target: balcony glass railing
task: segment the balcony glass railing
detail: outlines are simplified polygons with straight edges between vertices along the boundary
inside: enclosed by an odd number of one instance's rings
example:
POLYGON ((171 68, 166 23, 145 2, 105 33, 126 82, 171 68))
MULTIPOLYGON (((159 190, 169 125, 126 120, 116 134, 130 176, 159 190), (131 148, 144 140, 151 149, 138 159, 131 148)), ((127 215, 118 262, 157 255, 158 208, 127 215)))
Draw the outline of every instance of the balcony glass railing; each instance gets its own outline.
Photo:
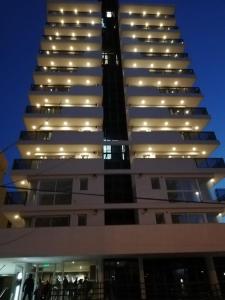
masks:
POLYGON ((27 200, 27 192, 7 192, 6 195, 4 204, 9 205, 25 205, 27 200))
POLYGON ((185 74, 192 75, 194 74, 194 70, 192 69, 149 69, 150 74, 151 73, 160 74, 185 74))
POLYGON ((214 132, 188 132, 184 131, 186 132, 181 132, 181 137, 182 135, 183 140, 197 140, 197 141, 201 140, 206 141, 206 140, 208 141, 212 140, 214 141, 216 140, 216 136, 214 132))
POLYGON ((37 140, 42 141, 47 141, 51 140, 52 135, 52 131, 22 131, 20 135, 20 140, 27 141, 37 140))
POLYGON ((162 88, 158 88, 156 89, 160 92, 158 93, 169 94, 177 94, 175 95, 180 94, 201 94, 201 92, 199 88, 195 87, 188 87, 174 88, 168 87, 164 87, 162 88))
POLYGON ((60 12, 60 11, 50 10, 52 11, 48 11, 48 15, 57 16, 83 16, 81 15, 86 16, 91 16, 89 17, 101 14, 100 10, 99 12, 91 12, 91 13, 86 11, 82 12, 83 11, 77 11, 76 13, 73 11, 63 11, 63 13, 60 12))
POLYGON ((37 66, 35 69, 36 72, 43 72, 58 73, 65 72, 69 73, 73 73, 79 70, 79 68, 77 67, 51 67, 53 66, 49 67, 37 66))
POLYGON ((133 14, 126 13, 121 13, 121 15, 125 15, 126 14, 126 16, 135 17, 140 17, 144 18, 142 17, 149 18, 164 19, 174 19, 175 17, 175 15, 162 14, 158 15, 160 14, 150 14, 146 13, 143 17, 143 12, 142 14, 140 13, 131 13, 133 14))
POLYGON ((140 56, 149 57, 161 57, 176 58, 184 58, 188 57, 188 54, 186 53, 162 53, 154 52, 156 53, 151 52, 153 53, 143 52, 139 52, 138 54, 142 55, 140 56))
POLYGON ((59 106, 52 106, 48 107, 40 106, 42 107, 32 106, 27 106, 26 109, 25 113, 32 114, 43 114, 52 115, 61 113, 61 112, 63 108, 59 106))
POLYGON ((220 188, 222 189, 216 189, 215 191, 216 197, 218 201, 225 201, 225 189, 223 188, 224 189, 220 188))
POLYGON ((39 53, 40 54, 52 55, 57 54, 57 56, 62 55, 84 55, 85 53, 85 51, 73 51, 57 50, 40 50, 39 53))
POLYGON ((129 26, 133 29, 137 29, 150 30, 159 30, 164 31, 177 30, 180 28, 177 26, 161 26, 153 25, 149 26, 143 25, 136 25, 130 26, 132 25, 126 25, 129 26))
POLYGON ((88 40, 91 39, 87 36, 81 36, 83 35, 75 36, 76 37, 71 36, 67 35, 69 36, 62 35, 58 36, 52 35, 43 35, 43 39, 45 40, 52 41, 57 41, 62 40, 67 41, 65 40, 72 41, 81 41, 88 40))
POLYGON ((195 160, 194 158, 197 168, 225 168, 225 163, 223 158, 196 158, 195 160))
POLYGON ((53 85, 55 86, 51 85, 31 85, 31 89, 32 91, 36 91, 51 92, 49 93, 54 92, 69 92, 71 90, 71 86, 61 85, 53 85))
POLYGON ((190 108, 186 107, 188 108, 169 108, 170 115, 175 116, 187 116, 185 117, 191 116, 208 115, 208 112, 206 108, 190 108))
POLYGON ((40 164, 43 160, 37 159, 16 159, 15 161, 14 159, 13 168, 15 170, 22 169, 26 170, 31 169, 38 169, 40 164))
POLYGON ((66 28, 79 28, 90 27, 90 26, 94 28, 97 24, 97 26, 101 25, 98 23, 93 24, 87 23, 82 23, 76 24, 75 22, 73 23, 65 23, 61 24, 63 23, 51 22, 47 22, 46 25, 53 28, 57 27, 66 28))
POLYGON ((175 44, 173 45, 181 44, 183 45, 184 44, 184 40, 182 39, 168 39, 152 38, 146 38, 138 37, 137 40, 143 42, 154 44, 175 44))

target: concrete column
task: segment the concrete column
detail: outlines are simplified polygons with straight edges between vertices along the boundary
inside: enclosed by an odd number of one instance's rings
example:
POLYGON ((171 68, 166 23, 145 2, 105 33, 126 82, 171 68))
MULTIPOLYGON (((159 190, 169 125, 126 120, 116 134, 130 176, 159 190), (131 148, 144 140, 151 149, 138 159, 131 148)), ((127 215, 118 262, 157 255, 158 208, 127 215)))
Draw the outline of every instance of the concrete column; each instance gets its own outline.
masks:
POLYGON ((138 259, 139 265, 139 276, 140 280, 141 294, 141 300, 146 300, 146 296, 145 281, 144 275, 143 260, 140 256, 138 259))
POLYGON ((215 263, 214 265, 213 257, 209 256, 207 258, 206 256, 206 261, 207 269, 209 280, 213 294, 217 296, 221 296, 221 292, 218 277, 215 268, 215 263))

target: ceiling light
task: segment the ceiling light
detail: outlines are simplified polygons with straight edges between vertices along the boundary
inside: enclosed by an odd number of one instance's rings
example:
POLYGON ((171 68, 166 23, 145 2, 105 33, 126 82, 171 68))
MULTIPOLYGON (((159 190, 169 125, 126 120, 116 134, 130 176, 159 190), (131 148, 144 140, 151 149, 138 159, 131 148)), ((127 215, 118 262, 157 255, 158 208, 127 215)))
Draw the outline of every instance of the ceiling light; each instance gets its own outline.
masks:
POLYGON ((89 39, 91 36, 91 34, 89 32, 88 35, 89 39))
POLYGON ((157 85, 161 85, 161 81, 157 81, 157 85))
POLYGON ((167 68, 171 68, 171 64, 169 63, 167 66, 167 68))
POLYGON ((86 121, 85 124, 87 126, 91 125, 90 124, 89 121, 86 121))
POLYGON ((90 62, 88 62, 85 64, 89 67, 90 66, 90 62))
POLYGON ((69 99, 65 99, 65 103, 69 103, 70 102, 69 99))
POLYGON ((134 52, 137 52, 137 48, 134 48, 134 52))
POLYGON ((184 104, 184 100, 180 100, 180 103, 183 104, 184 104))
POLYGON ((86 99, 86 103, 89 103, 91 101, 88 99, 86 99))
POLYGON ((45 125, 49 125, 49 122, 47 121, 44 122, 45 125))
POLYGON ((163 23, 160 23, 160 27, 163 27, 163 23))
POLYGON ((186 127, 187 126, 191 124, 189 122, 185 122, 186 127))
POLYGON ((25 153, 27 154, 25 155, 30 156, 31 154, 31 152, 29 151, 25 153))
POLYGON ((90 47, 88 45, 86 49, 88 50, 86 51, 90 51, 90 47))
POLYGON ((44 101, 46 103, 48 103, 49 99, 48 101, 48 98, 45 98, 44 101))
POLYGON ((75 49, 74 48, 73 46, 70 46, 70 49, 71 51, 75 49))
POLYGON ((137 64, 135 63, 134 62, 133 67, 137 67, 137 64))
POLYGON ((47 80, 48 83, 51 83, 52 81, 49 77, 47 80))
POLYGON ((40 150, 39 146, 38 148, 37 146, 36 151, 39 152, 40 150))
POLYGON ((78 21, 77 19, 76 24, 79 25, 80 23, 79 19, 78 21))
POLYGON ((170 123, 166 121, 164 124, 166 126, 170 125, 168 124, 170 123))
POLYGON ((58 31, 54 34, 57 36, 59 36, 59 32, 58 31))
POLYGON ((21 185, 25 185, 26 181, 25 183, 25 180, 23 180, 19 183, 21 183, 21 185))
POLYGON ((152 151, 152 147, 150 147, 149 146, 148 151, 152 151))
POLYGON ((176 151, 176 147, 173 147, 172 150, 175 151, 176 151))
POLYGON ((165 34, 163 37, 164 41, 167 37, 165 34))
POLYGON ((83 151, 87 151, 87 148, 85 147, 84 146, 83 151))
POLYGON ((160 12, 158 10, 157 15, 158 16, 160 16, 160 12))
POLYGON ((14 215, 14 219, 19 219, 19 215, 14 215))
POLYGON ((74 9, 74 13, 77 14, 78 12, 78 10, 76 9, 74 9))
POLYGON ((88 78, 86 81, 87 84, 90 84, 90 80, 88 78))
POLYGON ((174 84, 176 87, 178 85, 178 81, 175 81, 174 84))
POLYGON ((61 22, 62 26, 64 24, 64 20, 62 18, 61 22))
POLYGON ((52 61, 50 62, 51 66, 54 66, 55 62, 54 64, 54 61, 52 61))
POLYGON ((146 121, 142 123, 144 124, 142 125, 147 126, 147 122, 146 121))
POLYGON ((141 100, 141 104, 145 104, 145 100, 141 100))
POLYGON ((199 126, 195 126, 195 130, 199 130, 199 126))
POLYGON ((153 62, 150 66, 150 68, 153 68, 154 66, 153 62))
POLYGON ((134 22, 131 22, 130 26, 134 26, 134 22))
POLYGON ((138 84, 141 85, 143 84, 143 81, 139 80, 138 84))
POLYGON ((153 52, 153 48, 150 48, 149 51, 152 52, 153 52))
POLYGON ((215 179, 213 177, 212 179, 211 177, 210 182, 215 183, 215 179))
POLYGON ((165 100, 161 100, 161 104, 164 104, 165 102, 165 100))
POLYGON ((147 15, 146 14, 146 11, 143 11, 143 16, 147 15))
POLYGON ((64 151, 64 149, 65 148, 61 147, 59 149, 60 152, 64 151))
POLYGON ((67 83, 71 84, 69 83, 71 83, 71 79, 67 79, 67 83))
POLYGON ((54 45, 52 45, 52 49, 55 50, 56 48, 56 46, 54 45))
POLYGON ((169 47, 168 49, 167 47, 166 52, 169 53, 170 51, 169 47))
POLYGON ((72 33, 72 37, 75 37, 75 33, 73 31, 72 33))
POLYGON ((148 35, 148 39, 151 39, 151 35, 148 35))
POLYGON ((129 15, 132 15, 132 13, 133 12, 129 11, 129 15))
POLYGON ((196 151, 196 147, 193 147, 192 150, 195 151, 196 151))
POLYGON ((60 12, 63 13, 64 12, 63 8, 60 8, 60 12))
POLYGON ((206 155, 206 151, 202 151, 202 155, 206 155))
POLYGON ((33 131, 34 130, 37 128, 34 124, 32 127, 33 131))
POLYGON ((73 64, 70 60, 68 64, 70 65, 68 66, 70 66, 74 65, 73 64))
POLYGON ((68 125, 68 122, 64 121, 66 122, 63 122, 63 125, 66 126, 68 125))
POLYGON ((134 35, 133 33, 132 38, 135 39, 136 37, 135 33, 134 35))

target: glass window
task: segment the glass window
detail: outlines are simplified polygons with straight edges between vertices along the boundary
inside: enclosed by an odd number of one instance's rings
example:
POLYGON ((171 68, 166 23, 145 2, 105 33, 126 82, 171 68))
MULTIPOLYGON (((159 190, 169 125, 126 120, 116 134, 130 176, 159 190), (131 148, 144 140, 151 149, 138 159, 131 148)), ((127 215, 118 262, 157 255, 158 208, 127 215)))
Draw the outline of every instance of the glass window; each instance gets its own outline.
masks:
POLYGON ((52 227, 69 226, 70 224, 70 217, 68 216, 53 216, 55 217, 50 216, 46 216, 42 217, 39 217, 35 219, 34 227, 52 227))
POLYGON ((80 178, 80 190, 88 190, 88 178, 80 178))
POLYGON ((204 214, 191 214, 186 213, 182 214, 172 214, 172 223, 179 224, 192 224, 205 223, 204 214))
POLYGON ((165 220, 164 213, 156 213, 155 216, 156 220, 156 224, 165 224, 165 220))
POLYGON ((151 178, 151 183, 152 189, 160 189, 160 182, 159 178, 151 178))
POLYGON ((78 226, 86 226, 87 224, 87 215, 85 214, 81 214, 83 215, 78 215, 78 226))

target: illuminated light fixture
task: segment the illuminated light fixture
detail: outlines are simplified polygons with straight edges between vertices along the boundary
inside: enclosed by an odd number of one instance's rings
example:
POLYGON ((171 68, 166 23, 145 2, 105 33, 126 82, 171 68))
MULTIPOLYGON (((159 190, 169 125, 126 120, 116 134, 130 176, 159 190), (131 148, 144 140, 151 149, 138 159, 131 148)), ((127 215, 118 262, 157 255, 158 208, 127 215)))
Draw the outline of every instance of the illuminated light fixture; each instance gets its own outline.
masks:
POLYGON ((21 183, 21 185, 25 185, 25 180, 23 180, 19 183, 21 183))
POLYGON ((145 100, 141 100, 141 104, 145 104, 145 100))
POLYGON ((206 151, 202 151, 202 155, 206 155, 206 151))
POLYGON ((52 45, 52 49, 55 50, 56 48, 56 46, 54 45, 52 45))
POLYGON ((91 101, 88 99, 86 99, 86 103, 89 103, 91 101))
POLYGON ((64 24, 64 20, 62 18, 61 22, 62 26, 64 24))
POLYGON ((68 125, 68 122, 64 121, 66 122, 63 122, 63 125, 66 126, 68 125))
POLYGON ((133 67, 137 67, 137 64, 135 63, 134 62, 133 67))
POLYGON ((81 271, 82 267, 82 266, 79 267, 81 271))
POLYGON ((37 127, 34 125, 32 125, 32 129, 35 130, 37 127))
POLYGON ((75 37, 75 33, 73 31, 72 33, 72 37, 75 37))
POLYGON ((175 81, 174 84, 176 87, 178 85, 178 81, 175 81))
POLYGON ((165 102, 165 100, 161 100, 161 104, 164 104, 165 102))
POLYGON ((49 55, 51 53, 48 51, 46 51, 46 54, 49 55))
POLYGON ((67 79, 67 83, 70 84, 71 83, 71 79, 67 79))
POLYGON ((76 9, 74 9, 74 13, 77 14, 78 12, 78 10, 76 9))
POLYGON ((136 37, 135 33, 134 35, 133 33, 132 38, 135 39, 136 37))
POLYGON ((53 37, 49 36, 49 40, 52 40, 52 38, 53 37))
POLYGON ((130 26, 133 27, 134 26, 134 22, 131 22, 130 26))
POLYGON ((168 158, 172 158, 171 154, 170 156, 169 154, 168 158))
POLYGON ((195 130, 199 130, 199 126, 195 126, 195 130))
POLYGON ((211 183, 215 183, 215 179, 213 178, 211 178, 210 181, 211 183))
POLYGON ((134 48, 134 52, 137 52, 137 48, 134 48))
POLYGON ((197 150, 196 147, 193 147, 192 150, 195 151, 197 150))
POLYGON ((160 23, 160 27, 163 27, 163 23, 160 23))
POLYGON ((89 32, 88 35, 89 39, 91 36, 91 34, 89 32))
POLYGON ((47 80, 48 83, 51 83, 52 81, 49 77, 47 80))
POLYGON ((89 67, 90 66, 90 62, 88 62, 85 64, 89 67))
POLYGON ((44 101, 46 103, 48 103, 49 99, 48 101, 48 98, 45 98, 44 101))
POLYGON ((47 121, 44 122, 45 125, 49 125, 49 122, 47 121))
POLYGON ((89 10, 89 13, 92 14, 92 10, 89 10))
POLYGON ((153 52, 153 48, 150 48, 149 51, 152 52, 153 52))
POLYGON ((145 27, 148 27, 149 25, 149 23, 147 21, 145 24, 145 27))
POLYGON ((94 25, 95 25, 95 22, 92 20, 91 24, 94 25))
POLYGON ((47 70, 47 67, 45 66, 42 68, 45 70, 47 70))
POLYGON ((170 51, 170 49, 168 47, 166 50, 166 53, 169 53, 170 51))
POLYGON ((59 36, 59 32, 58 31, 54 34, 57 36, 59 36))
POLYGON ((83 151, 87 151, 87 147, 85 147, 84 146, 83 151))
POLYGON ((143 16, 147 15, 146 14, 146 11, 143 11, 143 16))
POLYGON ((31 154, 31 152, 29 151, 25 153, 27 154, 25 155, 30 156, 31 154))
POLYGON ((64 150, 63 146, 62 148, 61 146, 59 149, 60 152, 63 152, 64 150))
POLYGON ((154 66, 153 62, 150 66, 150 68, 153 68, 154 66))
POLYGON ((63 8, 60 8, 60 12, 63 14, 64 11, 63 8))
POLYGON ((185 125, 188 126, 191 124, 189 122, 185 122, 185 125))
POLYGON ((71 47, 69 48, 71 51, 75 49, 74 48, 73 46, 69 46, 71 47))
POLYGON ((168 38, 167 37, 165 34, 163 37, 164 40, 168 38))
POLYGON ((157 81, 157 84, 158 86, 161 85, 161 81, 157 81))
POLYGON ((147 126, 147 122, 146 121, 142 123, 144 124, 142 125, 147 126))
POLYGON ((51 66, 54 66, 55 65, 54 61, 52 61, 50 62, 51 66))
POLYGON ((36 151, 39 152, 40 150, 39 146, 38 148, 37 146, 36 151))
POLYGON ((152 147, 150 147, 149 146, 148 151, 152 151, 152 147))
POLYGON ((167 68, 171 68, 171 64, 169 63, 167 66, 167 68))
POLYGON ((132 15, 132 11, 129 11, 129 15, 132 15))
POLYGON ((138 84, 141 85, 143 84, 143 81, 141 80, 139 80, 138 84))
POLYGON ((74 65, 73 64, 70 60, 68 64, 70 65, 68 66, 70 66, 74 65))
POLYGON ((19 215, 14 215, 14 219, 19 219, 19 215))
POLYGON ((86 84, 90 84, 90 80, 88 78, 86 81, 86 84))
POLYGON ((159 16, 160 16, 160 12, 158 11, 156 15, 159 16))
POLYGON ((86 121, 85 124, 87 126, 91 125, 90 124, 89 121, 86 121))
POLYGON ((65 99, 65 103, 69 103, 70 102, 69 99, 65 99))
POLYGON ((195 195, 199 196, 200 193, 197 191, 196 190, 195 195))
POLYGON ((79 25, 80 23, 79 19, 78 21, 77 19, 76 24, 79 25))
POLYGON ((176 151, 176 147, 173 147, 172 150, 175 151, 176 151))
POLYGON ((169 124, 169 122, 167 121, 163 124, 166 126, 170 125, 169 124))
POLYGON ((90 47, 88 45, 86 49, 88 50, 86 51, 90 51, 90 47))
POLYGON ((148 35, 148 39, 151 39, 151 35, 148 35))
POLYGON ((185 110, 185 114, 189 114, 190 111, 189 110, 185 110))
POLYGON ((184 100, 180 100, 180 103, 183 104, 184 104, 184 100))

